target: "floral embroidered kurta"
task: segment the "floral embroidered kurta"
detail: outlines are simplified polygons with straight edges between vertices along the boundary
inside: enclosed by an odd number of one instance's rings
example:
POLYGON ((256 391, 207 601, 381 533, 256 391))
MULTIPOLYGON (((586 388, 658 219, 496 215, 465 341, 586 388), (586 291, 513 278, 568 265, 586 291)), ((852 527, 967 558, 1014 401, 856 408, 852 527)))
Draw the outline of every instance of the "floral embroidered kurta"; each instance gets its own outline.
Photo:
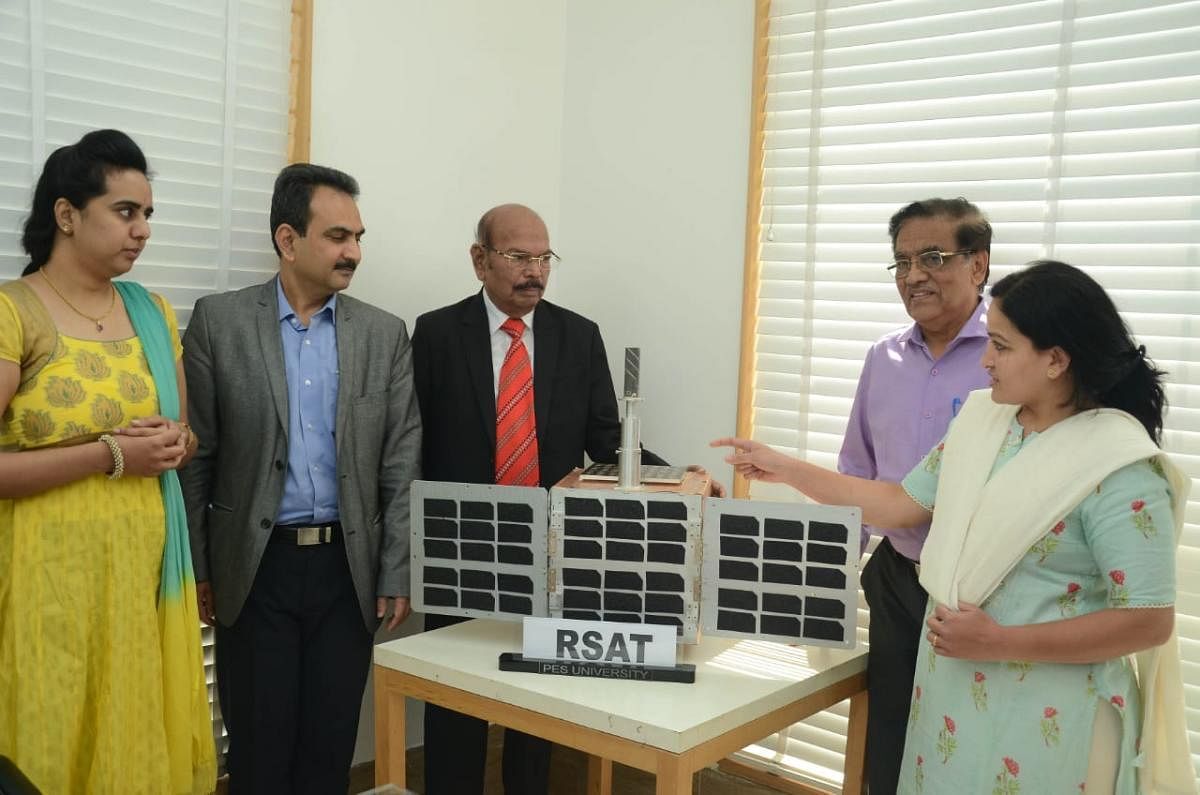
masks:
MULTIPOLYGON (((1133 793, 1141 713, 1139 691, 1127 657, 1090 664, 1031 663, 1026 661, 978 662, 938 656, 922 634, 899 791, 903 793, 1078 793, 1085 781, 1096 709, 1104 702, 1117 710, 1122 724, 1121 770, 1116 791, 1133 793)), ((981 607, 1003 626, 1043 623, 1106 609, 1173 606, 1175 594, 1173 521, 1167 483, 1149 462, 1139 462, 1114 471, 1066 517, 1047 517, 1047 529, 981 607)), ((923 506, 933 509, 942 459, 940 444, 902 481, 906 491, 923 506)), ((1023 429, 1014 419, 992 465, 993 475, 1036 438, 1036 433, 1022 438, 1023 429)))

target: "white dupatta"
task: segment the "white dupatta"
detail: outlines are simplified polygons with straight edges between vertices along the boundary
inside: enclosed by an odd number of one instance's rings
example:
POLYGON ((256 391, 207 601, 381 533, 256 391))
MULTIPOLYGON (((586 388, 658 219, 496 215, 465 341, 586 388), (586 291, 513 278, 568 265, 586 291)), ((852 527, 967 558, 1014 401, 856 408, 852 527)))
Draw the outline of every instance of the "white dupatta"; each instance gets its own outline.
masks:
MULTIPOLYGON (((981 604, 1034 544, 1059 520, 1077 506, 1109 473, 1136 461, 1157 458, 1172 492, 1176 544, 1181 533, 1190 480, 1159 450, 1135 417, 1115 409, 1087 410, 1059 422, 1028 442, 1019 454, 1019 462, 1011 462, 988 479, 998 451, 1019 406, 993 403, 990 390, 977 390, 970 395, 946 437, 931 528, 921 555, 920 583, 937 603, 956 608, 960 601, 981 604)), ((1187 739, 1177 637, 1173 631, 1166 644, 1135 654, 1144 710, 1138 790, 1156 795, 1191 795, 1197 791, 1187 739)))

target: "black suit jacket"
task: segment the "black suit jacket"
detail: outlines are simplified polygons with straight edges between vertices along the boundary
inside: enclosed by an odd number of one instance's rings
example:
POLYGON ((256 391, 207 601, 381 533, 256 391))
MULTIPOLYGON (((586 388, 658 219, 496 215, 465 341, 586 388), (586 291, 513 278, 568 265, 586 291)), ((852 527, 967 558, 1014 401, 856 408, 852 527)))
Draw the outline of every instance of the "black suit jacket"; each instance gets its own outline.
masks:
MULTIPOLYGON (((493 484, 495 476, 495 402, 490 338, 482 291, 462 301, 422 315, 417 320, 412 341, 415 384, 423 423, 423 476, 428 480, 493 484)), ((619 414, 604 345, 597 325, 580 315, 543 300, 538 303, 534 319, 534 389, 541 486, 550 487, 584 461, 585 452, 594 462, 615 463, 620 440, 619 414)), ((646 464, 660 461, 650 453, 642 453, 646 464)))

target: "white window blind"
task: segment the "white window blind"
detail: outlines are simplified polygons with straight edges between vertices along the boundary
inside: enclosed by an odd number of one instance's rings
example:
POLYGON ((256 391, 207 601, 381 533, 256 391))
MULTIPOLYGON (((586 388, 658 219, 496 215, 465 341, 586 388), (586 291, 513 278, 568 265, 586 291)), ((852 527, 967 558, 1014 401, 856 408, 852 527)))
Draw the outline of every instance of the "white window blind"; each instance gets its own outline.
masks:
POLYGON ((27 262, 19 243, 35 180, 48 153, 93 129, 112 126, 130 134, 144 150, 151 168, 156 209, 150 242, 130 276, 169 298, 185 323, 198 297, 263 280, 276 269, 267 227, 273 178, 284 164, 287 145, 291 4, 288 0, 230 0, 214 3, 120 1, 103 4, 57 0, 0 3, 0 278, 16 278, 27 262))
MULTIPOLYGON (((215 3, 116 0, 102 4, 56 0, 0 1, 0 281, 18 277, 28 261, 19 244, 35 181, 47 154, 93 129, 112 127, 128 133, 143 148, 151 169, 155 208, 151 240, 130 276, 168 298, 185 326, 196 298, 264 280, 276 270, 268 229, 269 207, 274 175, 287 162, 291 0, 227 0, 215 3)), ((215 734, 223 736, 213 682, 211 629, 203 629, 215 734)))
MULTIPOLYGON (((772 0, 769 13, 759 283, 754 351, 753 437, 824 466, 835 466, 863 357, 871 341, 909 321, 885 267, 891 256, 886 220, 904 204, 931 196, 965 196, 986 211, 994 226, 991 282, 1034 258, 1057 258, 1084 268, 1108 289, 1131 328, 1169 378, 1165 447, 1194 480, 1179 557, 1178 628, 1182 650, 1192 759, 1200 764, 1200 47, 1200 2, 1105 0, 967 0, 952 5, 936 0, 898 0, 883 2, 772 0)), ((844 704, 746 750, 746 758, 810 779, 840 785, 846 716, 844 704)), ((776 487, 754 485, 752 496, 776 499, 795 496, 776 487)), ((860 612, 860 640, 865 641, 865 609, 860 612)))

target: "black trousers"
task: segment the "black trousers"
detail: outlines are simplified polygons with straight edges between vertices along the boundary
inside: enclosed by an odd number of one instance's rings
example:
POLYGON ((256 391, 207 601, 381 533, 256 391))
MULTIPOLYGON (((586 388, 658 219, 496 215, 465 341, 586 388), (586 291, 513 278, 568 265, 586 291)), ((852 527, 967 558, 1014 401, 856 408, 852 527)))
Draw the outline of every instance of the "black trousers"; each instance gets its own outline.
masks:
POLYGON ((369 668, 373 637, 365 626, 348 567, 345 548, 340 539, 332 543, 303 547, 272 541, 266 549, 245 606, 233 626, 216 626, 216 659, 219 697, 230 744, 227 760, 231 795, 298 793, 317 795, 346 795, 363 693, 369 668))
MULTIPOLYGON (((426 703, 424 722, 424 751, 426 795, 482 795, 484 784, 488 725, 486 721, 426 703)), ((503 752, 503 782, 506 795, 543 795, 547 792, 551 743, 547 740, 506 728, 503 752)), ((425 631, 465 622, 466 618, 425 614, 425 631)))
POLYGON ((896 792, 902 760, 919 643, 925 627, 924 618, 928 595, 920 585, 914 563, 897 552, 885 537, 861 573, 861 582, 871 614, 869 631, 868 674, 869 705, 867 727, 866 762, 869 791, 873 795, 891 795, 896 792))

